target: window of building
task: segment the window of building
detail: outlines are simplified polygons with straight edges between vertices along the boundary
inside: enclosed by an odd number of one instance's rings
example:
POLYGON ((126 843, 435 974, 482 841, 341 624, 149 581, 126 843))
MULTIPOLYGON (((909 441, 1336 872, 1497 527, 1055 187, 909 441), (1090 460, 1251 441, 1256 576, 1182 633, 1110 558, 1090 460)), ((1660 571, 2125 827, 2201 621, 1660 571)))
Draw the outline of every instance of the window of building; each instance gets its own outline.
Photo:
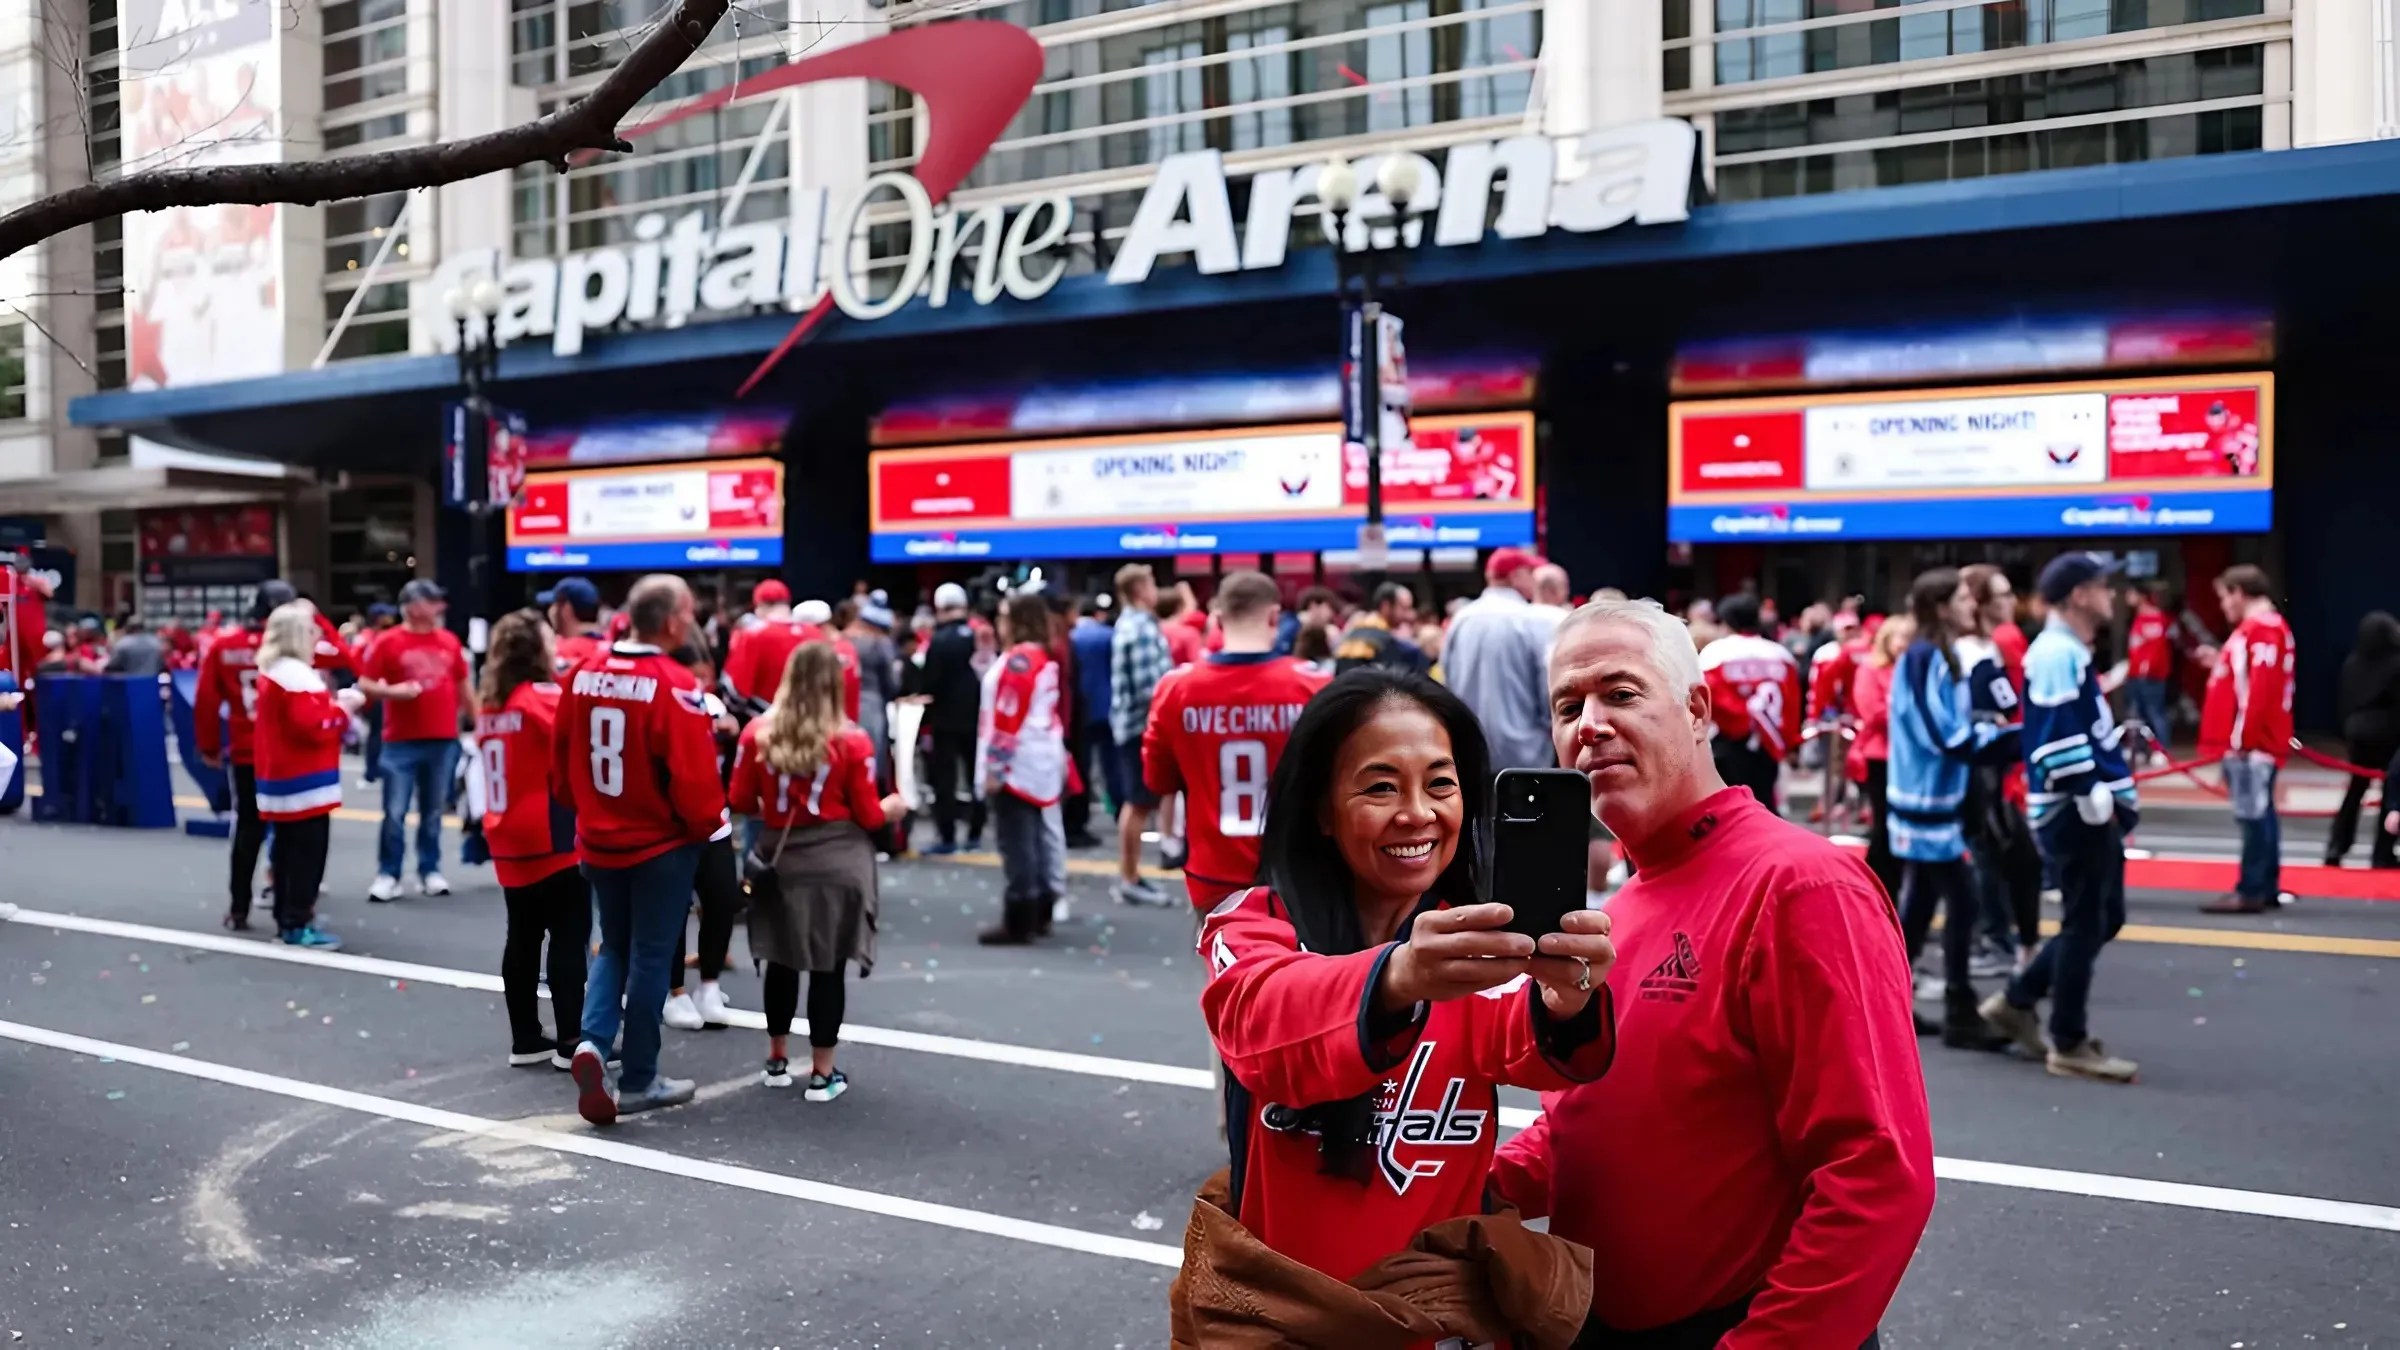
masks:
POLYGON ((2264 48, 2252 45, 1721 112, 1717 117, 1717 196, 1740 200, 2256 149, 2263 145, 2264 48))
MULTIPOLYGON (((2265 13, 2267 0, 2001 0, 1961 6, 1953 0, 1878 0, 1870 5, 1847 0, 1688 0, 1714 5, 1714 82, 1724 85, 2070 41, 2265 13)), ((1691 45, 1688 9, 1677 11, 1687 0, 1668 0, 1666 39, 1691 45)), ((1687 64, 1684 84, 1668 83, 1668 89, 1689 88, 1687 64)))
POLYGON ((0 323, 0 420, 18 420, 27 416, 26 355, 27 324, 22 321, 0 323))
MULTIPOLYGON (((409 349, 409 285, 405 282, 381 282, 368 287, 349 323, 336 343, 329 359, 337 360, 407 353, 409 349)), ((326 297, 329 337, 356 290, 328 290, 326 297)))
POLYGON ((326 242, 324 254, 326 272, 354 272, 369 266, 394 228, 400 228, 404 236, 393 243, 386 263, 410 258, 412 251, 402 219, 411 193, 396 192, 327 204, 324 213, 326 242))
POLYGON ((408 27, 407 0, 342 0, 324 7, 323 69, 325 110, 329 112, 406 94, 407 89, 408 27))
POLYGON ((1662 39, 1669 44, 1662 51, 1662 88, 1669 93, 1691 89, 1691 49, 1687 46, 1675 45, 1692 37, 1691 18, 1693 0, 1660 0, 1662 39))

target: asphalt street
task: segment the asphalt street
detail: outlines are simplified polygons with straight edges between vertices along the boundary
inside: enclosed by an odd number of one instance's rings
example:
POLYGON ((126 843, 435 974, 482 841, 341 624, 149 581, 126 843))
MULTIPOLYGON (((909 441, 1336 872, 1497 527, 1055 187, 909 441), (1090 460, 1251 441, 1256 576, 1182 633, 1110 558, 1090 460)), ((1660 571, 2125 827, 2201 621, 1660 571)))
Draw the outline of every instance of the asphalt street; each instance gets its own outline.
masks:
MULTIPOLYGON (((222 932, 225 844, 176 834, 39 826, 0 819, 0 900, 21 907, 0 937, 0 1333, 25 1346, 438 1347, 784 1346, 1156 1346, 1190 1194, 1220 1164, 1187 913, 1112 906, 1099 876, 1078 873, 1074 916, 1035 950, 982 950, 972 937, 997 911, 997 871, 977 863, 896 863, 885 871, 881 965, 850 989, 849 1096, 826 1106, 756 1086, 764 1036, 751 1029, 668 1035, 667 1068, 703 1084, 702 1101, 597 1134, 577 1121, 565 1075, 509 1067, 496 978, 502 907, 488 869, 450 866, 456 896, 368 906, 374 827, 339 819, 322 920, 350 942, 341 955, 302 954, 222 932)), ((2199 1346, 2400 1345, 2400 1172, 2399 905, 2315 900, 2257 920, 2204 919, 2185 894, 2145 893, 2098 972, 2094 1029, 2144 1068, 2128 1089, 2061 1080, 2008 1058, 1924 1050, 1945 1182, 1932 1225, 1885 1325, 1887 1346, 2199 1346)), ((732 1001, 755 1012, 759 993, 737 941, 732 1001)))

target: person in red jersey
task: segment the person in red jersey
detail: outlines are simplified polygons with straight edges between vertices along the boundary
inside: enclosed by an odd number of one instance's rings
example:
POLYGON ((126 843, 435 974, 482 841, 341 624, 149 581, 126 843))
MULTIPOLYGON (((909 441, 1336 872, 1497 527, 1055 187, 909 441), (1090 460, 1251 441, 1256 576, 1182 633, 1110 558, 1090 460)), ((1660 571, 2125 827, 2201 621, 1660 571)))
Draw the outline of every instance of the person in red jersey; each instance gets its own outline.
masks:
POLYGON ((427 897, 450 894, 450 886, 440 871, 442 821, 460 754, 461 713, 474 713, 466 652, 458 636, 442 626, 447 594, 436 583, 422 578, 408 582, 399 593, 403 623, 379 635, 367 651, 357 688, 378 701, 383 710, 381 765, 383 820, 379 838, 377 875, 367 891, 370 902, 387 903, 401 898, 406 819, 413 803, 418 813, 416 844, 420 886, 427 897))
POLYGON ((875 750, 865 732, 843 714, 841 666, 829 643, 809 643, 795 653, 768 711, 743 729, 738 741, 729 796, 733 809, 763 822, 762 841, 755 857, 775 874, 773 887, 753 887, 749 930, 752 952, 765 962, 764 985, 769 1051, 761 1081, 770 1089, 794 1086, 786 1039, 800 1003, 800 974, 808 973, 807 1013, 812 1065, 803 1097, 812 1102, 831 1102, 847 1091, 847 1077, 834 1061, 846 1004, 844 968, 855 959, 865 974, 873 965, 879 898, 873 832, 898 815, 903 800, 875 792, 875 750))
POLYGON ((2171 736, 2167 686, 2173 667, 2172 621, 2163 604, 2164 585, 2155 579, 2140 583, 2133 591, 2134 604, 2127 631, 2127 667, 2124 688, 2128 720, 2142 722, 2158 752, 2152 762, 2165 759, 2164 750, 2171 736))
POLYGON ((1232 892, 1255 882, 1268 785, 1303 707, 1329 678, 1274 650, 1279 622, 1279 590, 1271 579, 1253 570, 1226 575, 1215 593, 1215 611, 1226 640, 1222 649, 1161 679, 1153 696, 1141 752, 1145 786, 1162 798, 1180 792, 1187 796, 1189 853, 1184 869, 1186 890, 1195 909, 1203 914, 1232 892))
POLYGON ((569 676, 562 693, 554 742, 556 777, 575 813, 577 850, 594 893, 603 942, 587 982, 581 1041, 571 1061, 581 1115, 593 1124, 612 1124, 620 1113, 688 1103, 696 1085, 658 1073, 661 1010, 671 981, 668 964, 690 908, 701 849, 725 821, 725 800, 705 693, 687 668, 668 655, 695 630, 692 592, 676 575, 653 574, 636 583, 626 605, 634 637, 598 652, 569 676), (621 1076, 611 1082, 605 1062, 621 1026, 624 1032, 621 1076))
MULTIPOLYGON (((834 610, 825 601, 812 599, 796 605, 793 610, 794 626, 801 643, 820 641, 828 643, 836 653, 842 672, 845 715, 854 722, 858 721, 863 693, 863 677, 856 645, 834 624, 834 610)), ((779 688, 784 670, 777 668, 768 672, 762 683, 762 699, 769 697, 779 688)))
POLYGON ((783 581, 768 577, 752 587, 752 611, 736 629, 730 641, 723 673, 724 682, 737 694, 762 708, 776 691, 792 650, 799 645, 798 635, 792 631, 791 594, 783 581))
POLYGON ((1273 780, 1261 848, 1261 885, 1232 895, 1207 916, 1196 945, 1209 970, 1201 1007, 1227 1072, 1228 1206, 1246 1230, 1276 1253, 1340 1281, 1353 1278, 1436 1223, 1483 1212, 1486 1174, 1498 1136, 1498 1086, 1558 1090, 1610 1071, 1615 1008, 1605 982, 1613 957, 1607 914, 1580 910, 1540 941, 1502 929, 1512 913, 1506 903, 1479 903, 1489 842, 1490 761, 1475 717, 1453 693, 1417 675, 1367 667, 1336 679, 1301 714, 1273 780))
POLYGON ((340 748, 351 713, 364 703, 364 696, 353 689, 334 694, 314 665, 314 649, 319 637, 313 605, 295 599, 279 606, 268 617, 257 649, 253 741, 257 804, 262 819, 276 828, 272 864, 276 882, 274 906, 280 940, 288 945, 328 950, 340 948, 339 938, 314 926, 314 911, 330 841, 330 816, 341 803, 340 748))
POLYGON ((1739 593, 1718 602, 1716 618, 1731 631, 1701 649, 1697 659, 1709 685, 1714 759, 1725 782, 1746 787, 1771 811, 1777 809, 1780 766, 1799 739, 1802 708, 1798 665, 1788 650, 1762 634, 1760 602, 1754 595, 1739 593))
POLYGON ((484 833, 504 896, 506 926, 501 965, 504 1001, 511 1030, 510 1066, 572 1067, 564 1042, 580 1028, 593 895, 576 862, 574 814, 566 794, 557 790, 554 739, 561 689, 555 681, 557 657, 550 633, 536 614, 520 610, 503 617, 492 629, 479 692, 477 751, 483 762, 485 789, 484 833), (557 1036, 544 1035, 537 1002, 545 937, 548 941, 548 982, 557 1036))
POLYGON ((1549 1214, 1550 1231, 1601 1252, 1583 1347, 1875 1347, 1878 1325, 1926 1227, 1935 1197, 1931 1126, 1912 1022, 1911 973, 1891 901, 1864 865, 1816 834, 1780 819, 1719 777, 1708 747, 1713 689, 1697 664, 1686 624, 1646 601, 1588 604, 1563 623, 1550 668, 1551 712, 1559 761, 1589 777, 1595 817, 1627 844, 1637 871, 1609 903, 1620 945, 1609 983, 1617 1012, 1616 1060, 1606 1078, 1545 1098, 1543 1116, 1502 1148, 1492 1177, 1500 1193, 1530 1214, 1549 1214))
POLYGON ((2236 891, 2201 907, 2206 913, 2252 914, 2279 907, 2281 830, 2274 797, 2277 774, 2289 755, 2293 732, 2293 675, 2296 660, 2291 630, 2271 597, 2271 584, 2263 569, 2245 564, 2228 568, 2215 582, 2216 596, 2232 632, 2213 658, 2202 711, 2199 751, 2204 759, 2222 756, 2222 773, 2243 843, 2236 891))
POLYGON ((293 589, 281 580, 269 580, 256 587, 249 625, 220 633, 204 651, 195 684, 194 733, 196 746, 205 765, 226 768, 235 816, 231 833, 230 904, 221 922, 228 931, 248 931, 257 861, 266 838, 266 826, 258 808, 254 743, 259 651, 267 618, 279 607, 295 600, 293 589))
POLYGON ((1810 721, 1827 722, 1837 720, 1847 709, 1853 679, 1869 648, 1869 638, 1863 633, 1858 613, 1845 608, 1832 614, 1829 622, 1833 640, 1818 647, 1811 656, 1807 684, 1807 710, 1810 721))
POLYGON ((1021 945, 1048 932, 1054 907, 1065 895, 1066 869, 1063 818, 1059 805, 1067 786, 1067 757, 1060 711, 1065 669, 1050 656, 1048 603, 1038 592, 1010 596, 1003 613, 1009 645, 982 675, 979 735, 975 758, 983 792, 988 799, 1005 879, 1002 923, 978 936, 983 945, 1021 945))
POLYGON ((563 577, 550 588, 535 594, 535 604, 540 606, 553 632, 557 669, 562 674, 577 668, 605 643, 599 629, 601 601, 598 589, 588 579, 578 576, 563 577))
POLYGON ((1902 889, 1903 869, 1891 846, 1888 793, 1890 746, 1889 696, 1898 662, 1915 637, 1914 619, 1904 614, 1879 624, 1867 652, 1851 678, 1849 714, 1857 727, 1846 766, 1853 781, 1860 782, 1872 818, 1865 861, 1896 905, 1902 889))

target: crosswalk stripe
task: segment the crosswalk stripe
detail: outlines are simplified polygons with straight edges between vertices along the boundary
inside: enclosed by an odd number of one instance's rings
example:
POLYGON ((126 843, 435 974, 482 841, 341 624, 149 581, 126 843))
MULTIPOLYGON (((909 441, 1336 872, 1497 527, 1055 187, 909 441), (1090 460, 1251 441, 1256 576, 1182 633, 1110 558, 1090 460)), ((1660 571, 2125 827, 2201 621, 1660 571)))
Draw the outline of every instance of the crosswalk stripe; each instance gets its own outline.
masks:
POLYGON ((760 1193, 1094 1255, 1172 1268, 1180 1267, 1180 1248, 689 1157, 583 1131, 564 1132, 471 1115, 371 1094, 0 1020, 0 1038, 133 1065, 458 1134, 477 1136, 760 1193))
MULTIPOLYGON (((1937 1156, 1934 1172, 1942 1180, 2394 1232, 2400 1232, 2400 1207, 1937 1156)), ((499 992, 497 976, 340 953, 328 953, 210 934, 35 911, 19 911, 14 918, 19 925, 162 943, 485 992, 499 992)), ((1198 1090, 1214 1090, 1209 1070, 845 1023, 845 1041, 984 1062, 1198 1090)), ((1503 1106, 1499 1124, 1511 1132, 1529 1127, 1540 1115, 1535 1109, 1503 1106)), ((734 1015, 737 1024, 763 1030, 763 1016, 745 1011, 734 1015)), ((138 1063, 125 1049, 90 1050, 138 1063)), ((153 1059, 180 1059, 141 1051, 153 1059)), ((376 1103, 387 1100, 348 1093, 376 1103)), ((805 1035, 804 1021, 794 1031, 805 1035)))

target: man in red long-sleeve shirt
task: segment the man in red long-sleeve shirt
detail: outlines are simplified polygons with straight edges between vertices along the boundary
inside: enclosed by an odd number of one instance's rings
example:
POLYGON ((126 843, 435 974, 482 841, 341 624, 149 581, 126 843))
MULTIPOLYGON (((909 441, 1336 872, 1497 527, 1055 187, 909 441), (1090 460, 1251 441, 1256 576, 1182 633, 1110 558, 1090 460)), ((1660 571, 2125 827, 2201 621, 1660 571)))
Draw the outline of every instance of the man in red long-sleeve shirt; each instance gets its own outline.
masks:
POLYGON ((1597 601, 1562 622, 1550 666, 1552 728, 1560 762, 1589 776, 1595 815, 1628 845, 1637 874, 1609 903, 1619 956, 1607 980, 1617 1013, 1617 1055, 1606 1078, 1546 1097, 1543 1118, 1500 1149, 1492 1179, 1527 1214, 1549 1214, 1552 1231, 1606 1254, 1594 1269, 1592 1334, 1666 1331, 1660 1342, 1736 1349, 1875 1345, 1877 1327, 1929 1218, 1935 1190, 1929 1116, 1913 1031, 1909 966, 1889 900, 1864 866, 1723 782, 1710 757, 1711 694, 1683 622, 1644 602, 1597 601))
POLYGON ((2222 773, 2243 843, 2236 891, 2201 907, 2204 912, 2254 914, 2279 908, 2281 831, 2274 798, 2277 774, 2288 756, 2293 734, 2292 701, 2296 659, 2291 631, 2271 597, 2271 584, 2263 569, 2245 564, 2227 569, 2215 582, 2216 596, 2232 631, 2214 657, 2203 703, 2199 747, 2203 759, 2222 756, 2222 773))
POLYGON ((612 1124, 620 1113, 690 1102, 696 1085, 657 1073, 661 1012, 670 982, 670 965, 690 907, 701 847, 727 819, 706 693, 688 669, 666 654, 684 643, 693 629, 693 597, 682 578, 656 573, 637 583, 628 600, 632 636, 597 652, 565 678, 553 736, 557 783, 564 784, 577 819, 577 847, 597 905, 602 943, 587 984, 581 1042, 571 1061, 582 1116, 594 1124, 612 1124), (612 1085, 604 1064, 623 1019, 622 1075, 612 1085))

